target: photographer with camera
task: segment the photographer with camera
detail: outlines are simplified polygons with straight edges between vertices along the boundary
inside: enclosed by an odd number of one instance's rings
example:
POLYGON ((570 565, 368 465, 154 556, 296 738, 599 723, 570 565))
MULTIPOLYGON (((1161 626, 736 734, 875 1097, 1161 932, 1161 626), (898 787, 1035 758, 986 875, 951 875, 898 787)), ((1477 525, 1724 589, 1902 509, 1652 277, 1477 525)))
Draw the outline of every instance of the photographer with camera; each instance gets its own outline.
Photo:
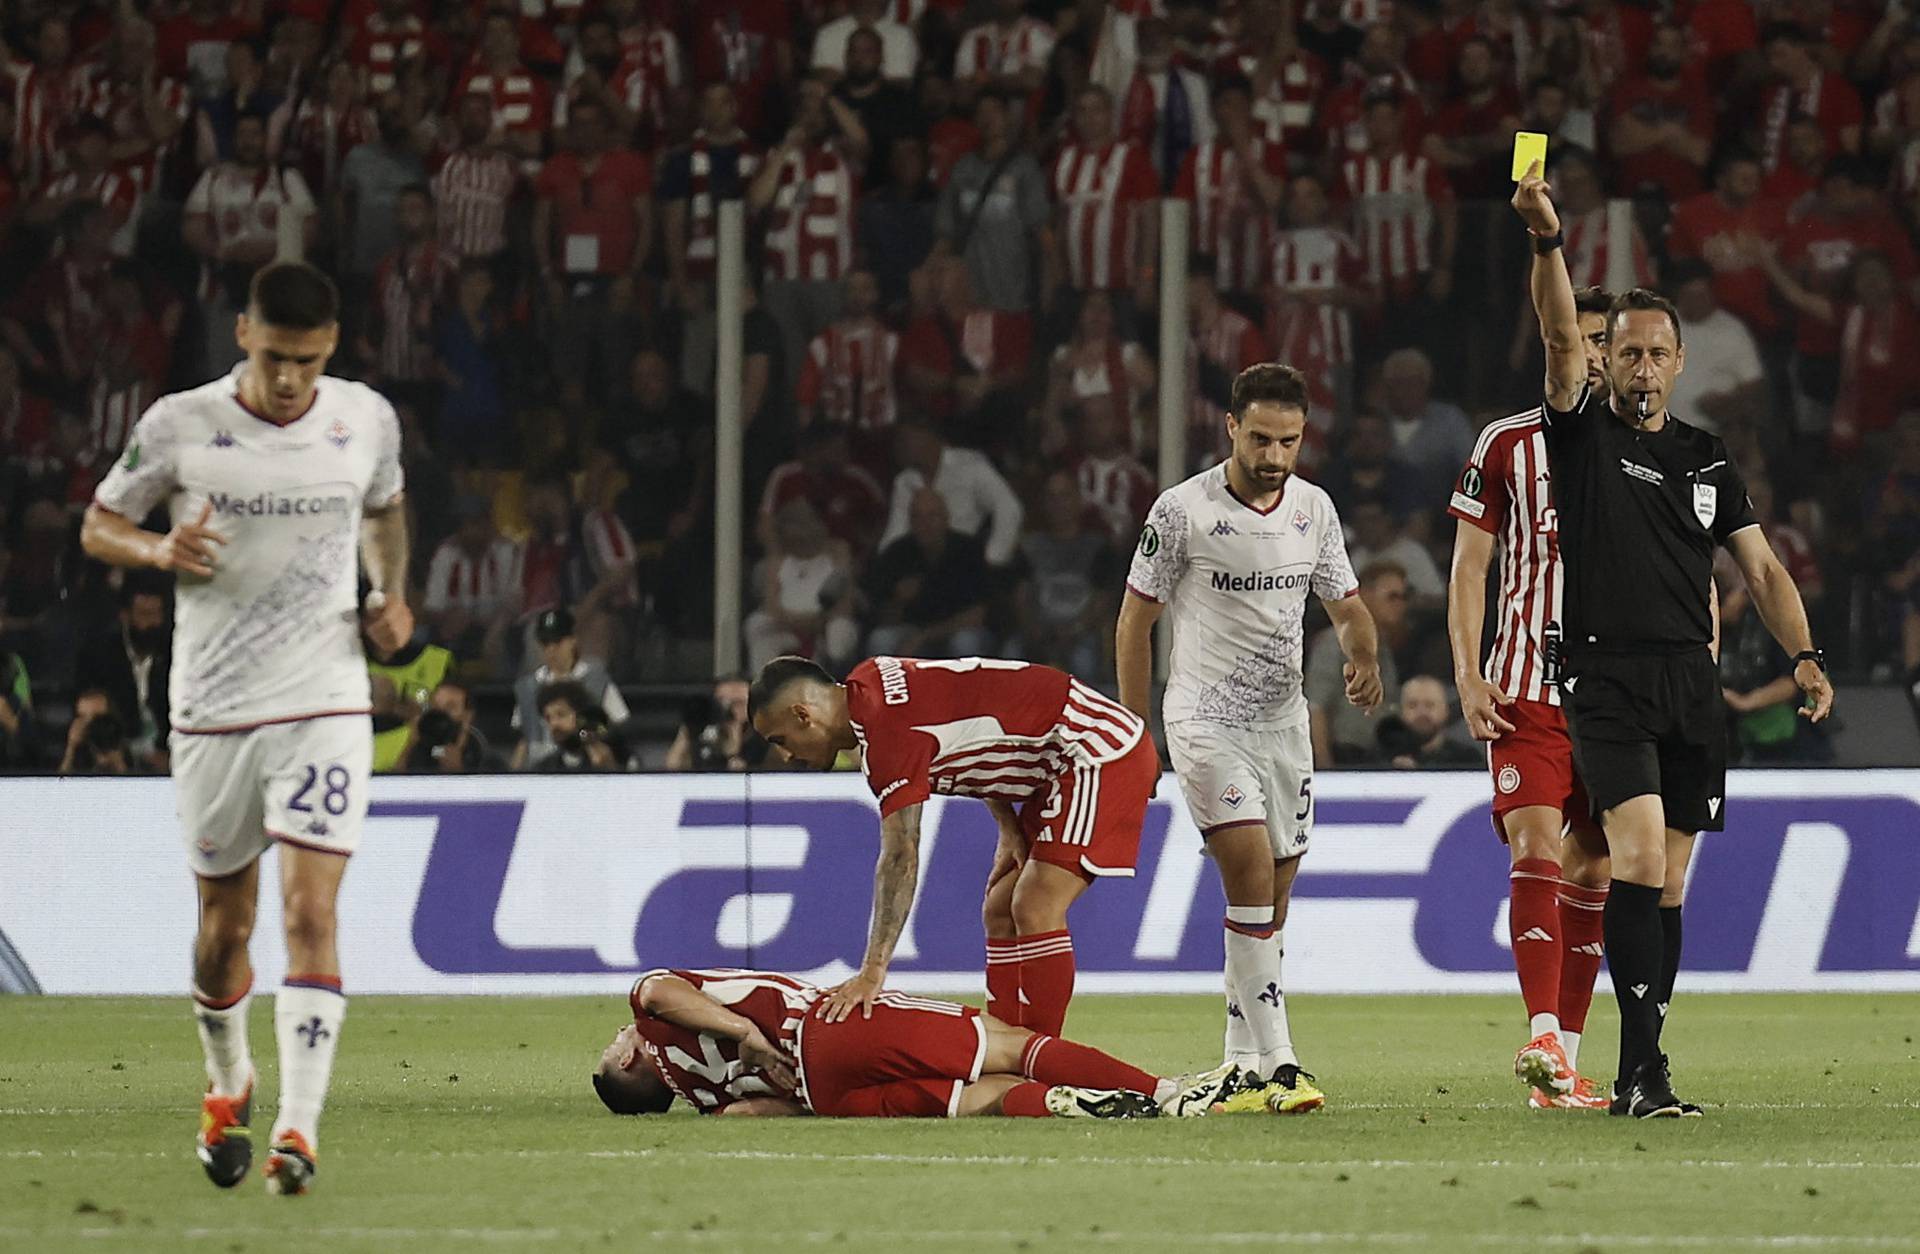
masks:
POLYGON ((541 612, 535 623, 535 635, 542 662, 531 674, 522 676, 515 684, 515 704, 511 725, 523 738, 514 750, 512 769, 531 769, 554 749, 555 743, 549 739, 543 718, 544 692, 555 683, 573 683, 586 694, 578 709, 590 704, 603 709, 610 724, 624 723, 630 716, 628 708, 603 661, 582 654, 573 612, 561 607, 541 612))
POLYGON ((69 729, 64 755, 57 771, 63 775, 129 775, 138 773, 128 741, 126 724, 114 710, 105 690, 94 688, 82 691, 75 699, 74 717, 69 729))
POLYGON ((609 724, 606 711, 592 702, 584 686, 571 680, 545 684, 536 696, 541 720, 554 749, 533 763, 533 771, 543 773, 625 772, 635 769, 632 754, 620 732, 609 724))
POLYGON ((665 770, 687 772, 740 771, 758 769, 765 763, 767 743, 750 732, 747 716, 749 681, 744 675, 729 675, 716 679, 711 697, 691 700, 683 713, 683 721, 665 758, 665 770))
POLYGON ((475 723, 475 711, 471 692, 464 684, 449 680, 441 683, 432 691, 428 706, 416 721, 402 770, 411 773, 497 773, 505 770, 504 764, 493 751, 484 734, 475 723))

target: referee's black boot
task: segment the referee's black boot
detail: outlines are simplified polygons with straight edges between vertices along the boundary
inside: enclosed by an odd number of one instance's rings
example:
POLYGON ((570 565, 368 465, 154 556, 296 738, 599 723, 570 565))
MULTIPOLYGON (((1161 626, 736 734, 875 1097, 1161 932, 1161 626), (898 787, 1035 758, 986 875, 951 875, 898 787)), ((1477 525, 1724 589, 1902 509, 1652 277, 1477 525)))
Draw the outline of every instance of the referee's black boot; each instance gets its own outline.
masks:
POLYGON ((1613 1113, 1625 1113, 1637 1118, 1661 1118, 1698 1117, 1703 1113, 1698 1106, 1680 1100, 1673 1093, 1666 1055, 1660 1055, 1642 1064, 1635 1072, 1632 1081, 1624 1095, 1626 1108, 1624 1112, 1617 1110, 1621 1098, 1617 1097, 1613 1113))

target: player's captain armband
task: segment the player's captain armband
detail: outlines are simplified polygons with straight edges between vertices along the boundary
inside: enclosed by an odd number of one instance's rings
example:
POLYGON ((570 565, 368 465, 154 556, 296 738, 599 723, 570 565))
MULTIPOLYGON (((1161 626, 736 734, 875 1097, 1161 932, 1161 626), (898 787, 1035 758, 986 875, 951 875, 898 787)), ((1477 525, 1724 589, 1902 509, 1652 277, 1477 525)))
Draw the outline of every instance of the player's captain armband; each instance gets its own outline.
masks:
POLYGON ((1476 519, 1484 517, 1486 510, 1486 505, 1482 502, 1457 491, 1452 494, 1451 503, 1452 508, 1464 514, 1476 519))

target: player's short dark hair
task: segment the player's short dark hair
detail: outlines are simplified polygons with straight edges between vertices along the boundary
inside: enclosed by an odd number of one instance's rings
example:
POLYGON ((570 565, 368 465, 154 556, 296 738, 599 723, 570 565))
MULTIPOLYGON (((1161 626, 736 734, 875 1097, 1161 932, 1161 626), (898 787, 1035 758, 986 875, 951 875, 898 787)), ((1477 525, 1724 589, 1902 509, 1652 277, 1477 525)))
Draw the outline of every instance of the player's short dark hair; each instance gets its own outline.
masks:
POLYGON ((1309 394, 1305 374, 1292 366, 1277 362, 1264 362, 1250 366, 1240 372, 1233 381, 1230 398, 1230 411, 1236 420, 1242 420, 1253 403, 1266 402, 1300 410, 1304 416, 1309 410, 1309 394))
POLYGON ((1636 287, 1615 297, 1608 310, 1607 323, 1610 338, 1618 319, 1624 314, 1633 311, 1657 311, 1665 314, 1671 324, 1677 348, 1682 345, 1681 319, 1672 301, 1658 292, 1642 287, 1636 287))
POLYGON ((674 1099, 672 1091, 663 1084, 649 1085, 629 1081, 628 1077, 613 1075, 597 1069, 590 1077, 594 1090, 608 1110, 616 1115, 631 1116, 665 1113, 674 1099))
POLYGON ((250 284, 248 310, 250 317, 269 326, 308 332, 337 324, 340 304, 338 291, 332 280, 315 267, 299 260, 271 263, 256 272, 250 284))
POLYGON ((787 688, 793 684, 802 681, 830 685, 835 682, 830 674, 815 660, 795 655, 782 655, 766 663, 749 687, 748 704, 748 717, 751 722, 762 710, 772 707, 787 688))
POLYGON ((1576 289, 1574 295, 1577 314, 1589 314, 1596 313, 1604 315, 1608 313, 1614 300, 1614 295, 1599 285, 1591 285, 1576 289))
POLYGON ((558 680, 541 685, 536 692, 535 709, 543 714, 547 707, 557 701, 565 701, 578 718, 594 707, 593 699, 582 684, 573 680, 558 680))

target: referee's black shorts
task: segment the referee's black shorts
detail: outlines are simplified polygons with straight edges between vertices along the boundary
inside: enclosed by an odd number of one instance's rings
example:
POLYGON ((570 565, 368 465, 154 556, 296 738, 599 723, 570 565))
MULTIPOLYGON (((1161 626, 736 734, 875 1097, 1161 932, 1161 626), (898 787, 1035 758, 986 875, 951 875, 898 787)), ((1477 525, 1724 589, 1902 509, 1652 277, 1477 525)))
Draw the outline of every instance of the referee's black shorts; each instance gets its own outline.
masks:
POLYGON ((1727 747, 1726 718, 1717 668, 1706 648, 1681 653, 1585 654, 1568 660, 1562 678, 1563 699, 1576 763, 1595 817, 1634 797, 1651 793, 1663 799, 1666 826, 1683 831, 1721 831, 1723 824, 1727 747))

